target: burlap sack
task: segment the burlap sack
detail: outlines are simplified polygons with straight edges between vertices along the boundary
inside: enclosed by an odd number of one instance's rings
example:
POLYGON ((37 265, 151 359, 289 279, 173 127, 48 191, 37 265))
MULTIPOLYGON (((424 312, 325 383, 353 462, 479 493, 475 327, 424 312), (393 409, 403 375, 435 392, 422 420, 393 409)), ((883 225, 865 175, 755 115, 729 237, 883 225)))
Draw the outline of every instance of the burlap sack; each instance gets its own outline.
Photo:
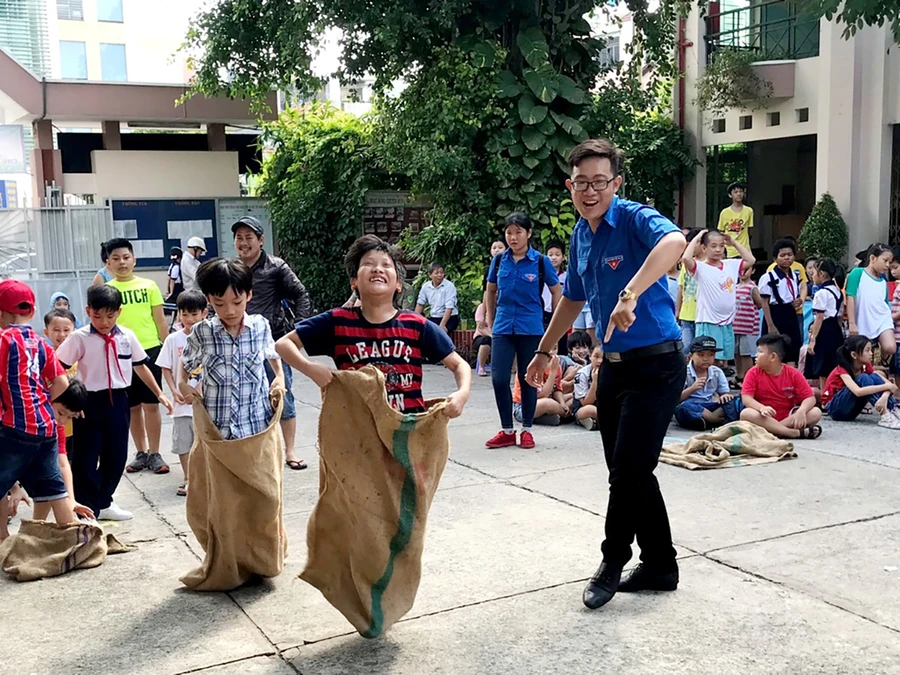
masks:
POLYGON ((308 562, 300 578, 319 589, 327 600, 346 617, 362 636, 374 639, 404 615, 413 605, 421 575, 421 562, 427 516, 448 456, 447 417, 443 414, 444 402, 428 401, 428 413, 407 416, 388 406, 382 372, 371 366, 358 371, 337 372, 325 392, 319 426, 320 487, 318 502, 308 522, 308 562))
POLYGON ((123 553, 133 549, 121 543, 111 534, 105 534, 99 526, 79 522, 65 525, 42 521, 23 520, 18 531, 0 545, 0 567, 18 581, 30 581, 57 576, 78 569, 87 569, 100 566, 109 554, 123 553))
POLYGON ((283 441, 279 423, 284 400, 279 399, 272 421, 263 433, 239 440, 224 440, 199 399, 193 403, 195 441, 190 454, 189 487, 186 506, 188 523, 206 554, 202 565, 181 577, 182 583, 197 591, 224 591, 236 588, 255 576, 274 577, 281 573, 287 550, 287 542, 283 526, 282 491, 283 467, 283 441))
POLYGON ((746 421, 740 421, 725 425, 712 432, 697 434, 685 443, 664 444, 660 457, 661 462, 691 470, 745 466, 775 462, 797 456, 790 441, 778 438, 761 427, 746 421))

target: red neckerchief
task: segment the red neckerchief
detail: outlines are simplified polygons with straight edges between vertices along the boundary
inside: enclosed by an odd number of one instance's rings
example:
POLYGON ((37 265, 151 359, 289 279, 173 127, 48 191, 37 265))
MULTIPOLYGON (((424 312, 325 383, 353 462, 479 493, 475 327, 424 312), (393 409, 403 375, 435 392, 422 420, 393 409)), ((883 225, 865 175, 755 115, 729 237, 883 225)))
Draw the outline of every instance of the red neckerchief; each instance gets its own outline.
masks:
MULTIPOLYGON (((92 328, 92 330, 104 340, 108 379, 108 387, 111 404, 113 402, 112 391, 112 381, 111 368, 109 364, 110 350, 112 351, 112 355, 118 370, 119 374, 123 381, 125 380, 123 372, 119 363, 116 341, 112 333, 108 334, 104 334, 92 328)), ((115 331, 116 327, 112 329, 115 331)))

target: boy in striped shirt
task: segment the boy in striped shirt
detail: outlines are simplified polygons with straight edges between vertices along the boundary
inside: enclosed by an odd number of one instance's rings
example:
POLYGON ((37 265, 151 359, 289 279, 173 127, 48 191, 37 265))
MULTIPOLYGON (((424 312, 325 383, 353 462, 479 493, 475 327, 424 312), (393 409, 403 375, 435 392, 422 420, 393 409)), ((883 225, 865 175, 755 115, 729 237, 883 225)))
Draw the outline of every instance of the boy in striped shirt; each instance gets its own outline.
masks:
POLYGON ((60 471, 58 461, 58 428, 51 402, 68 388, 68 378, 54 351, 28 324, 35 314, 35 299, 32 290, 21 281, 7 280, 0 283, 0 409, 0 491, 3 501, 0 511, 5 526, 7 493, 18 483, 27 491, 33 501, 50 503, 57 523, 64 525, 75 521, 75 513, 60 471))
POLYGON ((311 379, 323 390, 332 381, 333 371, 326 365, 309 360, 301 351, 304 347, 310 356, 330 356, 339 370, 356 370, 372 364, 384 373, 388 403, 401 413, 420 413, 426 410, 422 389, 422 362, 442 363, 454 373, 458 389, 448 397, 445 412, 451 419, 460 416, 469 396, 471 381, 471 368, 456 352, 448 335, 424 317, 412 312, 395 310, 393 297, 402 290, 402 283, 398 280, 396 253, 390 245, 373 235, 365 235, 354 242, 344 259, 352 288, 359 294, 360 306, 353 308, 335 308, 299 323, 296 330, 280 339, 275 348, 283 360, 311 379))

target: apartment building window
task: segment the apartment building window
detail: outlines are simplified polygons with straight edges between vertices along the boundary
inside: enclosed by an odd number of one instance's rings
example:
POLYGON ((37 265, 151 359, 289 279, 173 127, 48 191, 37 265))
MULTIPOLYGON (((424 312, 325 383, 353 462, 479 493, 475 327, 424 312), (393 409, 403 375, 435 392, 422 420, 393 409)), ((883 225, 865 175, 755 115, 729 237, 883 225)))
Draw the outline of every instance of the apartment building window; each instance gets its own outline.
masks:
POLYGON ((63 79, 71 79, 86 80, 88 76, 87 70, 86 49, 84 42, 64 41, 60 41, 60 50, 61 72, 63 79))
POLYGON ((105 22, 117 22, 121 23, 124 21, 123 12, 123 4, 122 0, 97 0, 97 4, 98 20, 105 22))
POLYGON ((599 53, 599 63, 604 69, 617 67, 621 60, 620 53, 620 37, 618 33, 605 36, 606 43, 599 53))
POLYGON ((84 17, 83 10, 83 4, 82 0, 57 0, 57 17, 61 20, 66 20, 83 21, 84 17))
POLYGON ((103 81, 113 81, 122 82, 127 81, 127 72, 125 44, 110 44, 100 43, 101 76, 103 81))

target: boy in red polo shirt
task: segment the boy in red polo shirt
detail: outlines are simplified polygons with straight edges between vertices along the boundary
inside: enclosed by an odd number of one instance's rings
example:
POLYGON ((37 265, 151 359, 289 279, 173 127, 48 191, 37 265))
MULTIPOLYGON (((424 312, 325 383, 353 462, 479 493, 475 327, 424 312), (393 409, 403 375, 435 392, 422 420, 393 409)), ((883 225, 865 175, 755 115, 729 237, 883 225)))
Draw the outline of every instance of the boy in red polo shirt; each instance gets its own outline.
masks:
POLYGON ((0 513, 5 525, 6 515, 6 494, 19 482, 34 502, 49 502, 57 524, 67 524, 75 521, 75 513, 60 471, 58 461, 58 427, 50 401, 67 389, 68 379, 53 350, 28 324, 35 314, 35 299, 32 290, 21 281, 7 280, 0 283, 0 409, 0 493, 3 497, 0 513))
POLYGON ((758 425, 778 437, 790 439, 817 439, 821 434, 822 430, 818 423, 821 419, 821 410, 817 408, 814 392, 801 373, 796 368, 783 364, 788 350, 787 338, 779 334, 768 334, 758 339, 757 364, 748 371, 742 387, 742 399, 745 407, 740 418, 758 425))

